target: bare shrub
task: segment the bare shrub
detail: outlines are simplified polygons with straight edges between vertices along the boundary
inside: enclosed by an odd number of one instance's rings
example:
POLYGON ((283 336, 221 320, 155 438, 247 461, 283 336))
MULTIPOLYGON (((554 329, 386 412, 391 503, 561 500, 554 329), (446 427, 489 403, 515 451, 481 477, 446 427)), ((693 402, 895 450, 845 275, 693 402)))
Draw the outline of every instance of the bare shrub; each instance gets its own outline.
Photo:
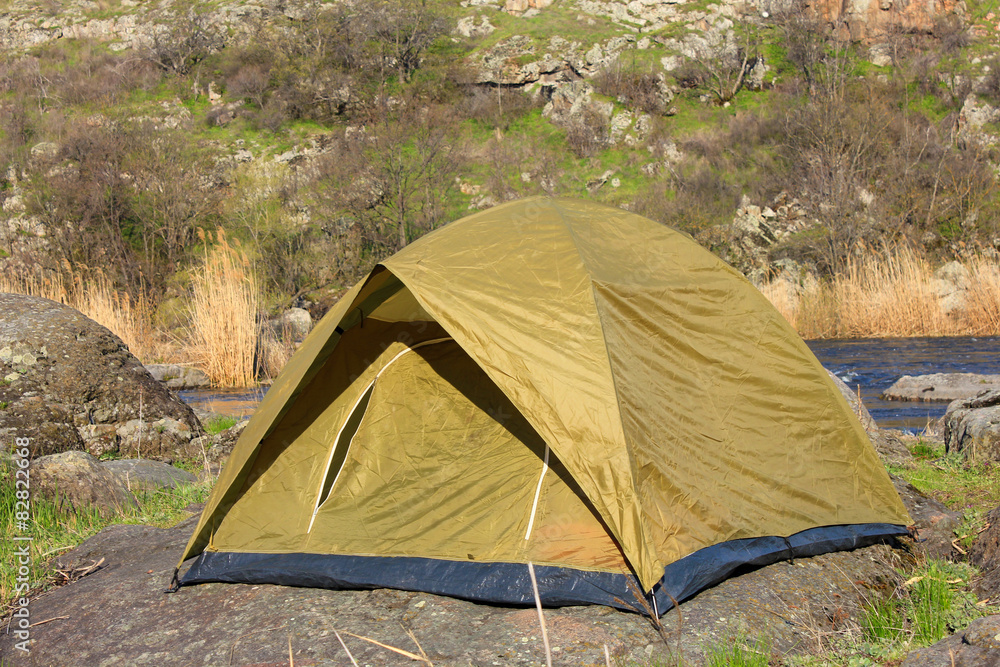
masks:
POLYGON ((968 27, 962 19, 956 15, 938 15, 934 20, 932 32, 933 36, 938 39, 944 52, 948 54, 954 54, 970 45, 972 40, 968 27))
POLYGON ((634 62, 628 66, 621 62, 621 58, 617 58, 600 72, 595 79, 595 89, 602 94, 628 103, 633 107, 651 115, 659 115, 665 112, 668 98, 663 86, 662 76, 651 69, 638 66, 634 62))
POLYGON ((538 107, 540 103, 517 87, 477 85, 470 85, 459 106, 462 115, 481 123, 491 128, 506 131, 512 123, 538 107))
POLYGON ((697 87, 705 90, 720 105, 730 101, 743 89, 751 72, 756 66, 760 57, 761 40, 758 27, 748 20, 741 20, 735 24, 731 33, 724 38, 711 41, 705 40, 695 47, 693 60, 695 64, 692 68, 684 71, 701 70, 700 74, 694 77, 688 74, 690 82, 698 81, 697 87))
POLYGON ((610 138, 609 121, 605 116, 595 109, 588 106, 580 113, 572 117, 566 126, 567 143, 571 151, 580 158, 593 156, 608 145, 610 138))
POLYGON ((225 43, 225 33, 221 26, 213 23, 209 15, 189 10, 186 14, 171 21, 167 24, 154 26, 150 43, 142 51, 143 57, 165 71, 185 75, 208 56, 222 48, 225 43))
POLYGON ((982 81, 982 92, 989 97, 991 102, 995 104, 1000 104, 1000 58, 993 58, 986 63, 987 70, 982 81))
POLYGON ((240 68, 237 73, 227 80, 227 91, 231 97, 239 99, 248 99, 263 110, 264 104, 264 98, 270 84, 269 67, 262 64, 250 64, 240 68))
POLYGON ((720 223, 731 221, 740 200, 740 190, 703 162, 685 165, 671 172, 668 176, 653 183, 635 199, 632 210, 642 215, 692 234, 702 231, 720 223))

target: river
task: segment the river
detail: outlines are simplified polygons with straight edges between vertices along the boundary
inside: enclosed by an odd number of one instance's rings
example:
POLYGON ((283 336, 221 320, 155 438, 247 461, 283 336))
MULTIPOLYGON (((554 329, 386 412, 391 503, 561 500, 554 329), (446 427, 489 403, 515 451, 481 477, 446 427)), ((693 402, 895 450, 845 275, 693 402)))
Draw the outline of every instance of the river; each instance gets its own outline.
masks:
MULTIPOLYGON (((1000 337, 957 337, 941 338, 863 339, 806 341, 821 362, 854 389, 859 386, 863 401, 879 424, 884 427, 920 431, 931 420, 942 417, 948 403, 929 403, 886 401, 880 399, 880 394, 902 375, 920 375, 941 372, 967 372, 985 374, 1000 374, 1000 337)), ((266 389, 194 390, 180 392, 181 398, 196 407, 222 414, 244 417, 253 413, 266 389)))

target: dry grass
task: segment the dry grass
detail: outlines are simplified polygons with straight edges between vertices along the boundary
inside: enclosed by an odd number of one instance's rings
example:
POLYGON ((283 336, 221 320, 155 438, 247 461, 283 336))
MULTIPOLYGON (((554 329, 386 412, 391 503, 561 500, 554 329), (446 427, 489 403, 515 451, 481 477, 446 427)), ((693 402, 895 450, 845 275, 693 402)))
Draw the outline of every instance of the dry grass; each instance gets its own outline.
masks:
MULTIPOLYGON (((231 245, 220 230, 215 244, 206 250, 203 266, 194 273, 192 284, 193 291, 191 305, 192 339, 196 357, 214 385, 240 387, 253 385, 255 380, 254 357, 259 334, 257 319, 260 300, 260 290, 247 255, 238 245, 231 245)), ((199 236, 204 240, 206 235, 199 231, 199 236)))
POLYGON ((67 265, 63 273, 52 273, 45 276, 33 275, 0 275, 0 291, 24 294, 46 298, 70 306, 115 333, 138 359, 147 361, 153 356, 156 345, 152 323, 152 307, 145 295, 134 298, 116 289, 111 279, 100 270, 88 271, 84 268, 75 270, 67 265))
POLYGON ((271 379, 275 379, 295 351, 296 346, 292 335, 286 331, 278 335, 269 330, 264 330, 261 335, 259 341, 257 364, 260 376, 271 379))
POLYGON ((888 252, 873 253, 849 263, 845 272, 826 282, 800 286, 786 280, 779 280, 761 287, 762 292, 804 338, 847 338, 969 335, 1000 335, 1000 269, 996 260, 977 256, 966 261, 967 280, 961 292, 965 305, 950 312, 944 310, 940 282, 926 258, 907 248, 898 248, 888 252))
POLYGON ((969 261, 969 286, 967 292, 966 320, 971 333, 977 335, 996 335, 1000 330, 1000 266, 995 262, 978 256, 969 261))

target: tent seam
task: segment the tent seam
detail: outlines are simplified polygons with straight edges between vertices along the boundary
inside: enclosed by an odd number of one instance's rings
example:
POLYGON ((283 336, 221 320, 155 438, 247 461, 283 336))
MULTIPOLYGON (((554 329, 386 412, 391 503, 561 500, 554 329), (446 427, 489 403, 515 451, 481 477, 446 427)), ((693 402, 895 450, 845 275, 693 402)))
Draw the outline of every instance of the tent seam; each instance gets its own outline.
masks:
MULTIPOLYGON (((618 421, 629 460, 631 469, 635 470, 635 463, 621 412, 621 396, 614 370, 614 366, 608 346, 603 313, 598 304, 594 280, 587 264, 583 257, 577 238, 571 227, 566 221, 564 211, 558 210, 560 222, 566 230, 568 236, 584 268, 590 288, 590 292, 593 306, 598 318, 598 322, 601 332, 601 340, 611 377, 612 385, 614 389, 618 421)), ((642 494, 633 475, 629 475, 632 485, 632 490, 636 499, 642 501, 642 494)), ((649 530, 645 523, 645 518, 640 509, 638 513, 644 534, 643 544, 649 530)))

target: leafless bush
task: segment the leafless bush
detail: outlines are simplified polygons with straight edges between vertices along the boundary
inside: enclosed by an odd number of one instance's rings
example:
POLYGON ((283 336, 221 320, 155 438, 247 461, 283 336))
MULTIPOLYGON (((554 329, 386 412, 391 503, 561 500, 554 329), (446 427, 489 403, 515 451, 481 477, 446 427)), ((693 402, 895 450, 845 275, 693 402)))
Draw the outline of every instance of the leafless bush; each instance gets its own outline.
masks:
POLYGON ((231 97, 250 100, 260 108, 264 108, 264 97, 269 87, 270 82, 269 67, 262 64, 250 64, 242 67, 231 77, 227 81, 227 91, 231 97))
POLYGON ((211 18, 206 14, 200 14, 190 9, 187 14, 172 21, 168 24, 155 26, 150 44, 143 50, 143 57, 165 71, 183 75, 189 73, 194 67, 208 56, 222 48, 225 43, 225 34, 221 27, 212 23, 211 18))
POLYGON ((944 52, 948 54, 954 54, 971 44, 971 36, 967 26, 962 19, 955 15, 937 16, 934 21, 932 33, 939 41, 944 52))
POLYGON ((506 131, 514 121, 534 109, 538 108, 539 103, 523 92, 520 88, 501 86, 470 85, 459 107, 462 115, 491 127, 506 131))
POLYGON ((624 65, 619 57, 597 75, 594 88, 600 93, 627 102, 633 107, 651 115, 660 115, 666 111, 667 96, 663 86, 662 77, 650 68, 644 68, 634 64, 624 65))
POLYGON ((740 195, 739 189, 727 181, 719 174, 703 163, 691 163, 675 170, 666 177, 652 183, 633 201, 633 211, 652 219, 693 234, 718 224, 730 221, 739 203, 740 195))
POLYGON ((579 114, 574 116, 566 126, 567 143, 571 151, 578 157, 591 157, 608 145, 610 135, 608 119, 593 107, 587 107, 579 114))

